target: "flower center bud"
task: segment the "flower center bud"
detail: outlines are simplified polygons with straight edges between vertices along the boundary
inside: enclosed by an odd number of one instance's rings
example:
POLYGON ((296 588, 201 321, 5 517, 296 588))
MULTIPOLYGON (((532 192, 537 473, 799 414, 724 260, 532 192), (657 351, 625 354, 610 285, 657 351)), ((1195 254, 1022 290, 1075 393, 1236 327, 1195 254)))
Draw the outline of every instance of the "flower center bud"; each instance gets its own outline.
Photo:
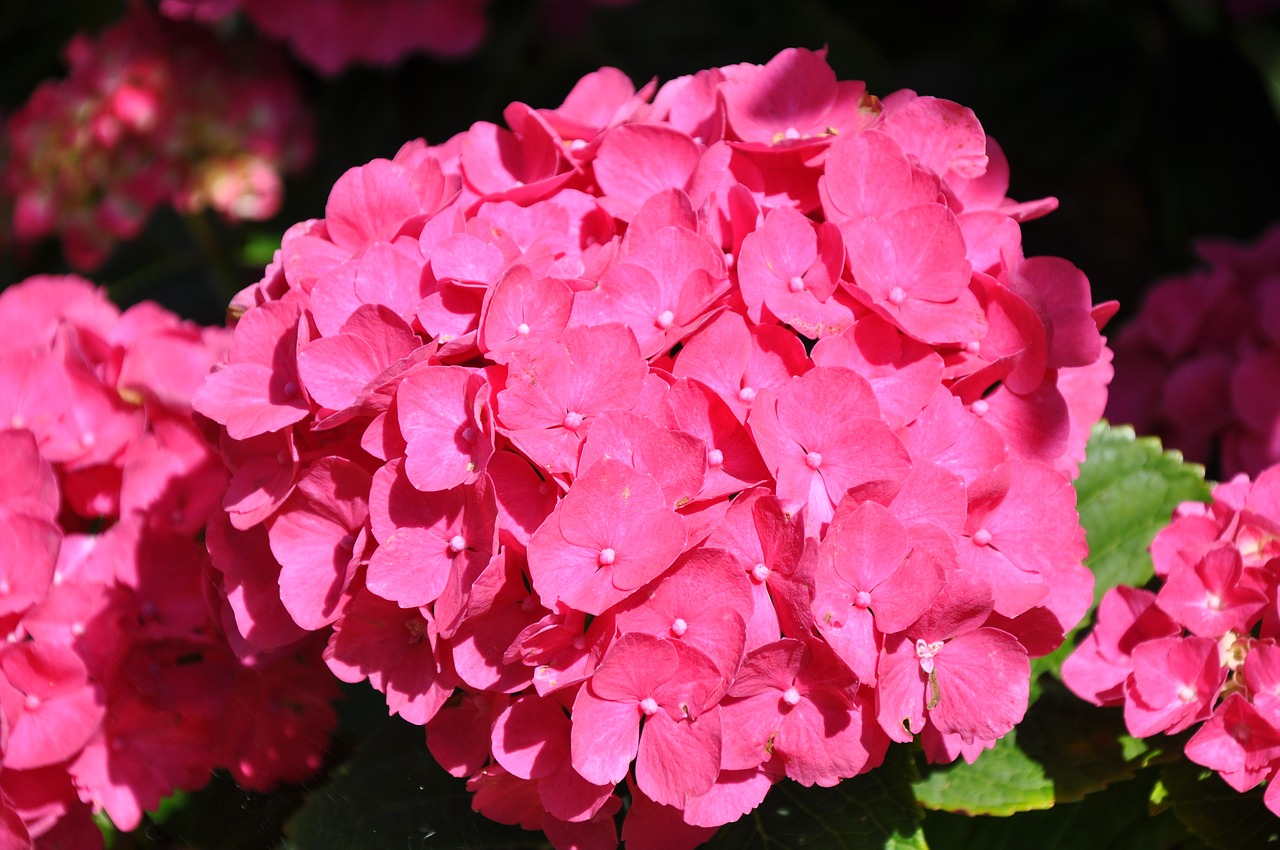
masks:
POLYGON ((653 697, 648 697, 638 703, 640 710, 647 716, 651 716, 656 713, 658 709, 658 705, 653 697))
POLYGON ((757 563, 751 570, 751 577, 758 582, 765 582, 769 576, 771 571, 764 563, 757 563))
POLYGON ((863 590, 857 592, 854 602, 855 606, 862 609, 868 608, 871 602, 871 597, 868 591, 863 590))
POLYGON ((686 633, 688 626, 687 622, 682 618, 677 617, 673 622, 670 628, 672 635, 676 637, 680 637, 686 633))
POLYGON ((967 353, 976 354, 980 351, 981 343, 976 339, 965 344, 964 348, 967 353))
POLYGON ((670 310, 665 310, 656 317, 655 322, 658 327, 665 330, 673 325, 674 319, 674 313, 670 310))
POLYGON ((1220 596, 1211 592, 1207 594, 1206 605, 1210 610, 1219 611, 1223 609, 1223 602, 1220 596))
POLYGON ((983 399, 977 399, 970 407, 971 412, 979 417, 983 417, 989 410, 989 403, 983 399))
POLYGON ((530 326, 526 323, 522 322, 517 326, 516 331, 518 335, 523 336, 527 336, 530 332, 530 326))
POLYGON ((790 278, 788 282, 788 287, 791 292, 796 293, 803 291, 805 288, 805 283, 802 277, 797 275, 790 278))
POLYGON ((1197 697, 1196 689, 1189 685, 1183 685, 1178 692, 1178 699, 1184 704, 1193 702, 1197 697))
POLYGON ((86 632, 86 627, 84 623, 80 622, 73 622, 70 627, 70 631, 73 636, 78 637, 83 636, 86 632))
POLYGON ((563 426, 570 431, 575 431, 582 425, 584 420, 582 415, 573 411, 566 412, 563 422, 563 426))
POLYGON ((783 693, 782 698, 783 702, 790 706, 794 706, 799 703, 801 696, 797 689, 794 686, 789 688, 783 693))
POLYGON ((900 287, 894 286, 888 294, 888 300, 895 305, 903 303, 907 298, 905 291, 900 287))
POLYGON ((805 460, 806 464, 810 469, 817 470, 822 465, 823 458, 821 453, 815 451, 811 451, 806 454, 805 460))
POLYGON ((297 383, 293 382, 287 382, 283 389, 286 396, 293 396, 297 394, 299 388, 297 383))
POLYGON ((35 711, 41 706, 41 700, 39 696, 34 694, 26 694, 24 701, 24 706, 27 711, 35 711))
POLYGON ((611 565, 615 562, 616 556, 615 550, 611 548, 605 548, 600 551, 598 558, 598 562, 600 566, 607 566, 611 565))
POLYGON ((466 549, 467 544, 465 538, 460 535, 455 535, 450 540, 448 546, 450 552, 455 555, 466 549))
POLYGON ((990 531, 984 528, 980 528, 972 534, 972 542, 976 545, 985 547, 991 543, 992 535, 990 531))
POLYGON ((477 437, 478 433, 476 429, 472 427, 467 427, 461 432, 462 439, 466 442, 471 442, 477 437))
POLYGON ((756 395, 756 390, 750 387, 744 387, 738 392, 738 397, 741 402, 749 404, 753 401, 756 395))
POLYGON ((934 663, 933 659, 943 646, 943 641, 936 641, 929 643, 921 639, 917 639, 916 644, 916 649, 917 655, 920 659, 921 668, 926 673, 932 673, 934 668, 934 663))
POLYGON ((722 466, 724 458, 722 450, 716 449, 711 449, 708 453, 708 463, 709 467, 716 468, 722 466))

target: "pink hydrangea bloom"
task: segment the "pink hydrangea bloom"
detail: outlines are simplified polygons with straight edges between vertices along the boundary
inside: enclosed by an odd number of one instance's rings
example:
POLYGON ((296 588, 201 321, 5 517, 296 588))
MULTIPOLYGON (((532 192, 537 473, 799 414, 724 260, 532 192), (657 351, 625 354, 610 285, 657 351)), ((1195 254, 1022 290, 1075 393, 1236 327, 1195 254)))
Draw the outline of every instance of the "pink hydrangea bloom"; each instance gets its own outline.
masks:
POLYGON ((1196 729, 1185 746, 1188 759, 1218 772, 1229 785, 1242 792, 1269 781, 1264 801, 1272 811, 1280 815, 1280 794, 1274 791, 1280 760, 1280 624, 1274 573, 1280 548, 1280 466, 1272 466, 1252 481, 1242 474, 1214 488, 1213 503, 1186 502, 1175 511, 1173 522, 1156 536, 1151 549, 1161 583, 1157 593, 1121 586, 1108 591, 1101 602, 1095 627, 1062 667, 1064 681, 1077 695, 1098 705, 1123 705, 1127 729, 1137 737, 1196 729))
MULTIPOLYGON (((170 18, 213 24, 240 10, 258 30, 271 39, 285 41, 299 60, 323 74, 334 76, 354 64, 390 66, 417 52, 445 59, 456 59, 477 52, 486 35, 488 0, 160 0, 160 12, 170 18)), ((543 0, 543 13, 550 28, 568 33, 582 27, 582 10, 575 4, 559 0, 543 0)), ((592 0, 601 5, 622 5, 632 0, 592 0)))
POLYGON ((1249 245, 1208 239, 1196 246, 1204 265, 1185 275, 1162 280, 1150 288, 1139 312, 1116 338, 1116 385, 1106 412, 1111 421, 1132 423, 1140 433, 1153 433, 1192 462, 1208 464, 1225 478, 1240 472, 1253 476, 1280 461, 1280 402, 1275 391, 1275 376, 1280 373, 1280 226, 1274 226, 1249 245))
POLYGON ((507 108, 504 127, 481 122, 441 146, 411 141, 393 157, 348 170, 334 185, 322 218, 291 227, 263 280, 234 298, 234 343, 196 396, 196 409, 219 425, 232 482, 211 544, 239 636, 249 645, 279 645, 293 627, 328 635, 326 662, 342 681, 366 679, 386 696, 389 711, 426 726, 429 748, 454 775, 469 776, 476 809, 497 820, 543 829, 556 847, 614 841, 615 786, 627 781, 632 801, 621 834, 639 846, 691 846, 756 808, 779 778, 827 786, 879 766, 890 743, 922 737, 932 759, 972 758, 1012 728, 1027 709, 1030 658, 1054 651, 1087 609, 1092 590, 1071 482, 1109 377, 1109 360, 1084 276, 1064 260, 1022 257, 1020 225, 1054 205, 1009 201, 1007 164, 969 109, 904 92, 881 103, 856 82, 838 82, 821 52, 791 49, 763 66, 737 65, 638 90, 615 68, 584 77, 558 109, 507 108))
POLYGON ((0 184, 14 200, 12 232, 22 242, 58 235, 69 263, 86 271, 103 263, 116 240, 136 238, 154 209, 167 202, 186 214, 211 208, 233 220, 261 220, 276 215, 282 200, 282 176, 306 165, 312 149, 310 119, 289 69, 276 57, 257 49, 230 51, 201 27, 162 20, 137 4, 127 17, 96 37, 78 36, 67 49, 68 75, 62 80, 45 82, 5 124, 8 159, 0 184))
MULTIPOLYGON (((200 536, 227 483, 226 471, 191 417, 194 388, 232 341, 226 330, 197 327, 148 302, 120 312, 86 279, 44 276, 23 281, 0 293, 0 321, 14 330, 0 345, 0 383, 20 391, 6 395, 0 423, 0 610, 0 796, 6 847, 102 845, 90 814, 104 811, 120 829, 131 830, 173 790, 201 788, 218 767, 229 769, 246 788, 268 790, 282 781, 301 781, 316 772, 336 717, 330 704, 337 691, 320 658, 321 644, 285 617, 290 632, 277 628, 263 645, 251 646, 223 624, 261 604, 259 589, 246 605, 244 571, 231 562, 219 588, 200 536), (225 610, 209 605, 226 591, 225 610)), ((216 523, 210 533, 215 550, 225 542, 216 523)), ((275 583, 270 600, 280 606, 275 583)))

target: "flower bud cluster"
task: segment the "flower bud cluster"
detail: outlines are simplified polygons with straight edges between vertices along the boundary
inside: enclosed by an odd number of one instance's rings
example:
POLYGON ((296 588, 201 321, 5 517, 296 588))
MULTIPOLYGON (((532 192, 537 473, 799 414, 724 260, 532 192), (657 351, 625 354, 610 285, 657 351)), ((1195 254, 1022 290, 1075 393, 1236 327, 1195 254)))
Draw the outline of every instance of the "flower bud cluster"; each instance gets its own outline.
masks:
POLYGON ((310 119, 288 66, 279 57, 244 44, 223 44, 199 26, 169 22, 138 9, 96 37, 77 36, 67 48, 68 77, 44 82, 3 127, 8 161, 0 177, 0 186, 14 199, 13 234, 21 242, 59 235, 68 261, 81 270, 100 266, 117 240, 136 238, 154 209, 166 202, 187 213, 212 208, 234 220, 263 220, 278 212, 282 195, 282 175, 300 169, 310 159, 313 141, 310 119))
POLYGON ((1139 433, 1153 433, 1192 461, 1212 465, 1226 478, 1241 472, 1253 476, 1280 461, 1280 393, 1276 392, 1276 376, 1280 374, 1280 228, 1278 224, 1249 246, 1222 241, 1203 241, 1196 249, 1206 265, 1186 275, 1161 281, 1149 289, 1138 315, 1117 335, 1117 378, 1106 415, 1113 421, 1131 423, 1139 433))
POLYGON ((823 53, 788 49, 766 64, 722 67, 638 89, 609 67, 584 77, 556 110, 510 104, 503 126, 482 122, 442 144, 408 143, 393 157, 348 170, 333 187, 323 217, 292 226, 265 278, 232 301, 238 320, 227 356, 196 393, 195 410, 222 426, 231 482, 209 544, 243 640, 266 649, 304 629, 328 634, 325 657, 335 676, 382 690, 392 713, 426 726, 428 747, 451 773, 469 778, 476 809, 497 820, 545 830, 555 846, 615 847, 620 782, 632 797, 621 834, 631 848, 692 846, 757 806, 779 778, 826 787, 879 765, 890 742, 921 739, 931 759, 974 758, 1024 715, 1031 658, 1052 651, 1090 606, 1092 588, 1071 480, 1106 396, 1110 360, 1084 274, 1063 259, 1023 257, 1020 225, 1056 203, 1009 201, 1007 162, 968 108, 904 91, 879 101, 859 82, 838 82, 823 53))
POLYGON ((0 778, 0 845, 100 847, 103 839, 90 814, 104 810, 119 829, 130 830, 171 791, 202 787, 215 767, 226 768, 247 788, 264 790, 281 781, 299 781, 317 770, 336 718, 330 704, 337 692, 312 643, 269 654, 228 641, 201 534, 227 480, 218 456, 191 422, 190 399, 198 382, 230 342, 226 330, 197 327, 148 302, 120 312, 89 282, 74 276, 31 278, 0 293, 0 489, 0 778))
MULTIPOLYGON (((1155 536, 1151 549, 1159 586, 1155 591, 1122 586, 1109 590, 1100 603, 1095 628, 1062 666, 1063 680, 1077 695, 1097 705, 1123 705, 1127 729, 1136 737, 1178 733, 1197 727, 1185 745, 1188 759, 1218 772, 1229 785, 1243 792, 1273 778, 1280 769, 1280 512, 1280 468, 1268 468, 1252 482, 1243 474, 1215 487, 1211 504, 1188 502, 1178 507, 1172 523, 1155 536)), ((1264 796, 1267 807, 1280 815, 1280 783, 1270 781, 1264 796)))

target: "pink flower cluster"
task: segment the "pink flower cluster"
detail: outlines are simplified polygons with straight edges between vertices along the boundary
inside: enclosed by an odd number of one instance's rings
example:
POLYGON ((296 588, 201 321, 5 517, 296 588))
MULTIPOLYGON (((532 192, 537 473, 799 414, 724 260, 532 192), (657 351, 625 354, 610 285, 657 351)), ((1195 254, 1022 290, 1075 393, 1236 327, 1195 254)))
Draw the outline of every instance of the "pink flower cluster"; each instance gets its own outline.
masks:
POLYGON ((469 778, 477 809, 498 820, 545 830, 555 846, 615 846, 616 785, 627 780, 632 800, 622 833, 631 848, 690 846, 757 806, 779 778, 826 786, 878 766, 890 742, 921 738, 932 759, 974 758, 1024 715, 1030 658, 1052 651, 1089 608, 1092 588, 1071 480, 1105 399, 1110 361, 1084 274, 1063 259, 1023 257, 1019 222, 1052 210, 1054 201, 1010 202, 1006 161, 968 108, 905 91, 879 101, 859 82, 838 82, 823 53, 789 48, 767 64, 720 67, 638 90, 615 68, 585 76, 556 110, 510 104, 503 126, 481 122, 439 146, 417 141, 340 177, 321 218, 292 226, 264 279, 232 302, 239 319, 228 355, 196 393, 195 409, 223 426, 231 482, 211 548, 245 640, 268 647, 303 630, 328 630, 327 662, 337 677, 382 690, 392 713, 427 727, 427 745, 449 771, 469 778))
POLYGON ((120 829, 132 829, 167 793, 204 786, 214 767, 228 768, 244 787, 265 790, 280 781, 301 781, 317 768, 336 718, 329 703, 337 692, 314 647, 267 654, 228 643, 200 534, 226 483, 224 467, 190 420, 190 395, 230 340, 225 330, 198 328, 147 302, 121 313, 89 282, 75 277, 35 277, 4 290, 0 301, 0 479, 0 760, 0 847, 101 847, 102 836, 89 814, 104 810, 120 829))
MULTIPOLYGON (((301 62, 323 74, 334 76, 354 64, 392 66, 414 52, 446 59, 460 58, 478 50, 485 38, 488 23, 485 12, 490 0, 160 0, 160 13, 172 18, 213 23, 240 11, 268 38, 284 41, 301 62)), ((584 19, 582 5, 589 3, 604 5, 625 5, 633 0, 543 0, 546 15, 562 30, 570 30, 584 19)))
POLYGON ((59 234, 68 260, 79 269, 99 266, 117 240, 137 237, 153 209, 167 202, 187 213, 210 207, 233 219, 266 219, 278 212, 282 193, 281 175, 301 168, 311 158, 311 119, 301 104, 301 95, 285 62, 267 52, 220 43, 202 27, 168 22, 138 9, 94 39, 79 35, 67 48, 69 75, 63 80, 44 82, 4 127, 9 162, 0 177, 0 187, 14 200, 13 233, 22 242, 59 234))
POLYGON ((1207 240, 1196 247, 1206 266, 1189 274, 1160 282, 1150 289, 1138 315, 1119 335, 1116 342, 1117 370, 1107 414, 1113 421, 1132 423, 1140 433, 1154 433, 1193 462, 1218 464, 1224 477, 1242 472, 1252 476, 1280 461, 1280 394, 1276 390, 1280 366, 1280 227, 1274 226, 1251 246, 1207 240))
POLYGON ((161 0, 160 13, 173 18, 214 22, 241 10, 266 37, 284 41, 303 63, 327 75, 335 75, 353 63, 391 66, 410 53, 423 52, 446 58, 465 56, 478 48, 488 27, 484 12, 489 0, 161 0))
MULTIPOLYGON (((1100 604, 1094 629, 1062 666, 1063 681, 1078 695, 1096 705, 1123 705, 1126 724, 1132 735, 1176 734, 1201 724, 1185 745, 1188 759, 1218 772, 1235 790, 1245 791, 1275 777, 1280 767, 1280 594, 1280 468, 1267 469, 1252 482, 1243 474, 1214 488, 1212 503, 1187 502, 1175 511, 1173 522, 1156 536, 1151 547, 1156 574, 1163 582, 1156 592, 1121 585, 1107 592, 1100 604)), ((1264 796, 1267 807, 1280 815, 1280 783, 1271 781, 1264 796)))

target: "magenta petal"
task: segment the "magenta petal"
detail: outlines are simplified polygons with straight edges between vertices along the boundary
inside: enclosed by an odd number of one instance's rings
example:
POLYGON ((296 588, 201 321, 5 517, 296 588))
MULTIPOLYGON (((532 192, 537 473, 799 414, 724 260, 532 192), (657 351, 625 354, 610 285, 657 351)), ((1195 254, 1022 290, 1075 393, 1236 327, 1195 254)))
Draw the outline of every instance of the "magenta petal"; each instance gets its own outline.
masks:
POLYGON ((208 376, 195 394, 193 404, 196 410, 227 427, 228 434, 234 439, 244 439, 271 431, 276 431, 302 419, 310 412, 309 406, 298 391, 298 386, 267 366, 256 363, 238 363, 217 369, 208 376))
POLYGON ((614 786, 625 777, 638 748, 641 712, 635 702, 618 702, 594 696, 589 685, 580 689, 573 705, 571 735, 571 755, 573 768, 591 784, 614 786))
POLYGON ((720 771, 721 753, 721 719, 718 707, 691 720, 674 720, 665 712, 658 712, 646 718, 640 739, 636 761, 636 780, 640 787, 654 801, 668 805, 682 806, 686 797, 703 794, 710 789, 720 771))
POLYGON ((542 778, 556 771, 569 755, 569 718, 561 704, 555 700, 534 695, 516 698, 496 719, 492 734, 492 751, 495 760, 515 776, 526 779, 542 778))
POLYGON ((317 629, 332 622, 338 616, 340 598, 350 577, 350 567, 357 535, 367 519, 370 475, 351 461, 333 457, 321 459, 308 469, 270 527, 269 536, 273 553, 281 565, 280 584, 282 602, 302 628, 317 629))
POLYGON ((956 734, 967 740, 999 738, 1009 731, 1025 715, 1029 693, 1030 666, 1026 651, 1014 637, 998 629, 982 628, 947 641, 935 661, 937 703, 930 711, 930 718, 942 733, 956 734))

